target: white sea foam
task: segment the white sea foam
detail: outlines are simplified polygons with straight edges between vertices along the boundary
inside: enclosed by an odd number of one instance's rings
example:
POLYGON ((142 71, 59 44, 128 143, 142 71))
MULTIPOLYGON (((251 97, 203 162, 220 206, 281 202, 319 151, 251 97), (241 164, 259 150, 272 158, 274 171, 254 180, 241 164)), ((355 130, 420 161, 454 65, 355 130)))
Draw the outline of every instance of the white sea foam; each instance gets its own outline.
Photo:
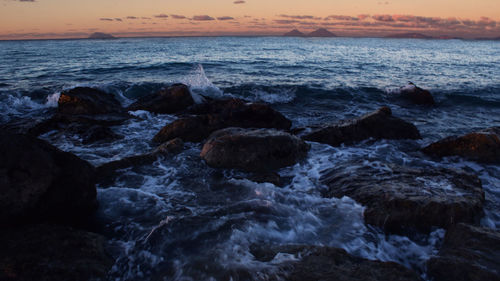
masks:
POLYGON ((203 67, 201 64, 197 64, 189 74, 185 77, 181 79, 181 82, 189 86, 192 93, 194 99, 196 103, 200 103, 203 101, 203 97, 201 95, 212 97, 221 97, 224 93, 216 86, 212 83, 206 75, 203 67))

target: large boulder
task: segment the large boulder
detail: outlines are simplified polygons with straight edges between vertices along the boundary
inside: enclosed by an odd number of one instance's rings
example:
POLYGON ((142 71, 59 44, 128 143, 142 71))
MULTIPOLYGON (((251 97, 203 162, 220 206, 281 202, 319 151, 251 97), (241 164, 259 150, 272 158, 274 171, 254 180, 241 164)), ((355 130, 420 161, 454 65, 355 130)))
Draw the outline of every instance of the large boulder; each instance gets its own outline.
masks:
POLYGON ((426 154, 440 157, 457 155, 473 161, 488 163, 500 163, 500 126, 491 128, 461 136, 452 136, 431 144, 422 150, 426 154))
POLYGON ((458 224, 447 231, 442 248, 440 249, 439 254, 428 261, 428 275, 436 281, 481 281, 483 280, 500 281, 500 231, 463 224, 458 224))
POLYGON ((420 105, 434 105, 435 101, 431 93, 427 90, 425 90, 421 88, 410 82, 409 84, 403 87, 401 87, 399 92, 402 98, 407 100, 415 104, 420 105))
POLYGON ((0 225, 20 224, 27 221, 31 222, 48 221, 75 224, 86 223, 87 219, 91 216, 97 207, 94 168, 87 162, 70 153, 64 152, 58 149, 44 141, 25 135, 8 134, 0 133, 0 154, 3 158, 0 162, 0 225))
POLYGON ((194 104, 194 100, 191 93, 189 89, 186 85, 182 84, 174 84, 157 92, 153 94, 142 97, 132 104, 126 109, 129 111, 144 110, 156 113, 163 114, 171 114, 179 112, 185 109, 194 104))
POLYGON ((342 249, 326 247, 293 245, 285 246, 265 247, 251 249, 252 253, 257 260, 268 262, 274 259, 273 263, 277 265, 280 269, 276 276, 272 276, 269 280, 277 280, 300 281, 306 280, 339 281, 384 281, 388 280, 409 281, 414 281, 421 280, 417 273, 398 264, 393 262, 374 261, 352 256, 342 249), (288 261, 282 259, 287 255, 289 256, 288 261))
POLYGON ((383 107, 375 111, 355 119, 343 121, 337 124, 329 125, 314 129, 312 131, 306 132, 302 135, 303 139, 316 142, 328 144, 332 146, 339 146, 342 144, 350 144, 371 138, 378 139, 421 139, 419 131, 414 125, 399 118, 392 116, 391 108, 383 107))
POLYGON ((107 274, 114 262, 104 250, 105 239, 99 235, 63 226, 39 225, 32 225, 19 228, 0 229, 0 280, 9 281, 29 281, 36 280, 41 281, 64 280, 80 281, 97 280, 105 280, 107 274))
POLYGON ((250 171, 267 171, 292 165, 306 156, 310 146, 299 138, 288 133, 272 129, 254 129, 232 128, 228 128, 214 132, 204 144, 201 152, 201 156, 211 167, 226 168, 235 168, 250 171))
POLYGON ((229 127, 252 128, 273 128, 283 130, 288 130, 291 126, 291 121, 278 112, 273 109, 267 104, 255 103, 249 103, 240 99, 232 99, 213 100, 203 104, 195 105, 187 110, 187 113, 196 115, 183 117, 165 126, 152 140, 156 142, 163 142, 178 137, 190 142, 198 142, 204 140, 214 131, 229 127))
POLYGON ((352 165, 348 167, 336 167, 326 171, 322 176, 321 181, 328 187, 323 196, 340 198, 348 196, 365 206, 364 217, 367 223, 378 226, 389 232, 398 233, 416 229, 427 233, 433 227, 447 228, 459 222, 478 223, 483 213, 484 194, 480 180, 475 176, 459 170, 454 170, 430 168, 429 169, 411 168, 388 164, 384 169, 363 165, 352 165))
POLYGON ((97 89, 85 87, 78 87, 62 92, 58 101, 58 112, 63 114, 76 115, 89 115, 113 113, 120 113, 124 111, 119 101, 112 95, 97 89))

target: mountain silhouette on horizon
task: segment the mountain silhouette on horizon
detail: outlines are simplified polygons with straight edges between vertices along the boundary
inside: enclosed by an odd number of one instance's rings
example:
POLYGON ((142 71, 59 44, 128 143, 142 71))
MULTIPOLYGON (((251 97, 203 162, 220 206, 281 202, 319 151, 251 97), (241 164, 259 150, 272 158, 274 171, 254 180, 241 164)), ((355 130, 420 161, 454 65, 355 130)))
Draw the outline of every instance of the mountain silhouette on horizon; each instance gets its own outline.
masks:
POLYGON ((100 32, 97 32, 93 33, 87 38, 92 39, 114 39, 115 37, 110 34, 100 32))
POLYGON ((337 35, 331 32, 324 28, 320 28, 306 35, 309 37, 337 37, 337 35))
POLYGON ((305 37, 305 34, 296 29, 293 29, 293 30, 284 34, 283 36, 296 37, 305 37))
POLYGON ((306 34, 296 29, 294 29, 291 31, 284 34, 283 35, 283 36, 294 37, 336 37, 338 36, 324 28, 320 28, 310 33, 306 34))

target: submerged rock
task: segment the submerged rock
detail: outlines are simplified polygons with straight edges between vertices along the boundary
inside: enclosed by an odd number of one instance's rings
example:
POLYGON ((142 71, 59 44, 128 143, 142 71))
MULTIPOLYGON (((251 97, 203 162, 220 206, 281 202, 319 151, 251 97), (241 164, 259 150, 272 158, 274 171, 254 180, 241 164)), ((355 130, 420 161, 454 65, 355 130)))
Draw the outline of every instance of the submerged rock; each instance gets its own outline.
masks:
POLYGON ((96 168, 97 178, 99 182, 104 181, 107 179, 112 178, 117 170, 123 169, 135 166, 147 165, 152 163, 156 161, 160 155, 164 155, 163 156, 176 154, 182 151, 184 144, 182 140, 177 138, 169 141, 157 147, 153 152, 145 154, 128 157, 118 160, 109 162, 102 165, 96 168))
POLYGON ((112 95, 96 89, 85 87, 78 87, 62 92, 58 101, 58 112, 63 114, 76 115, 90 115, 114 113, 122 113, 123 109, 119 101, 112 95))
POLYGON ((290 246, 283 246, 260 248, 253 248, 251 252, 257 260, 267 262, 274 259, 279 268, 277 276, 273 276, 270 280, 287 280, 291 281, 314 280, 349 281, 376 281, 396 280, 400 281, 413 280, 421 280, 417 273, 398 264, 393 262, 374 261, 352 256, 342 249, 326 247, 314 246, 288 245, 290 246), (279 258, 282 257, 281 262, 279 258))
POLYGON ((474 281, 487 280, 496 281, 500 280, 500 231, 463 224, 458 224, 447 231, 444 241, 444 243, 437 256, 432 258, 428 262, 428 275, 436 281, 474 281))
POLYGON ((457 137, 456 136, 450 137, 444 139, 429 145, 422 150, 426 154, 440 157, 457 155, 473 161, 488 163, 500 163, 500 126, 491 128, 457 137))
POLYGON ((194 104, 194 100, 191 93, 189 89, 186 85, 182 84, 174 84, 153 94, 142 97, 132 104, 126 109, 129 111, 144 110, 156 113, 163 114, 170 114, 179 112, 186 109, 190 106, 194 104))
POLYGON ((412 102, 412 103, 420 105, 434 105, 435 103, 434 99, 431 93, 427 90, 425 90, 417 86, 411 82, 409 82, 409 84, 405 86, 400 88, 400 93, 401 97, 412 102))
POLYGON ((211 167, 226 168, 235 168, 250 171, 268 171, 292 165, 306 156, 310 146, 299 138, 284 132, 273 129, 254 129, 232 128, 227 128, 213 133, 204 145, 200 155, 211 167))
POLYGON ((477 223, 483 214, 484 194, 480 180, 475 176, 458 170, 438 169, 425 169, 409 168, 393 165, 378 169, 370 166, 337 167, 326 171, 320 179, 329 188, 322 194, 326 197, 342 198, 344 195, 350 197, 366 207, 364 214, 365 221, 370 224, 378 226, 389 232, 402 232, 409 229, 416 229, 426 232, 433 227, 447 228, 460 222, 477 223))
POLYGON ((33 225, 12 229, 0 229, 0 280, 9 281, 29 281, 36 280, 40 281, 63 280, 83 281, 94 280, 104 280, 113 263, 113 261, 104 250, 105 238, 96 234, 61 226, 39 225, 33 225))
POLYGON ((193 106, 187 110, 188 113, 198 115, 196 116, 189 116, 178 119, 164 127, 152 140, 156 142, 162 142, 179 137, 185 141, 194 142, 198 142, 204 140, 214 131, 229 127, 252 128, 272 128, 284 130, 288 130, 291 126, 291 121, 278 112, 273 109, 267 104, 255 103, 248 103, 240 99, 223 99, 221 100, 213 100, 203 104, 193 106))
POLYGON ((0 162, 0 224, 18 224, 26 221, 31 222, 47 221, 74 224, 86 223, 87 219, 91 216, 97 207, 94 169, 89 163, 70 153, 64 152, 46 142, 30 136, 1 133, 0 138, 0 154, 3 158, 0 162))
POLYGON ((393 116, 390 108, 386 107, 382 107, 376 111, 355 119, 342 121, 338 124, 325 126, 318 129, 314 129, 310 132, 304 133, 302 137, 305 140, 328 144, 332 146, 339 146, 342 144, 350 144, 371 138, 378 139, 420 139, 421 137, 417 128, 412 124, 403 120, 393 116))

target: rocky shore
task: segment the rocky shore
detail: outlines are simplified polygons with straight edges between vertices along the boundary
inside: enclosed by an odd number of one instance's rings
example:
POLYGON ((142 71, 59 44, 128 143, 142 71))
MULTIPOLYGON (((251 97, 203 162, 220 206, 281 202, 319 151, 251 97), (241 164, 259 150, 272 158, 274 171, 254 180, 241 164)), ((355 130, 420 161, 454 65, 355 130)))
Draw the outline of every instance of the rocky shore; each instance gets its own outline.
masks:
MULTIPOLYGON (((153 94, 143 97, 125 108, 111 95, 96 89, 80 87, 61 92, 56 112, 43 120, 19 120, 0 126, 0 226, 0 280, 106 280, 114 258, 106 246, 106 238, 100 233, 95 213, 99 203, 96 196, 96 184, 103 186, 124 169, 151 164, 159 158, 173 157, 184 149, 184 143, 198 143, 201 150, 199 158, 207 167, 245 172, 250 180, 275 183, 280 181, 278 170, 305 161, 314 141, 335 147, 355 145, 363 141, 388 140, 419 140, 421 136, 417 126, 394 115, 388 106, 353 119, 298 128, 284 115, 267 104, 232 98, 214 99, 193 94, 185 84, 173 84, 153 94), (112 142, 123 137, 113 131, 113 127, 139 118, 129 112, 138 110, 159 114, 172 114, 178 118, 163 127, 150 142, 153 149, 147 153, 110 161, 97 167, 38 138, 43 133, 54 131, 61 135, 78 135, 82 144, 112 142)), ((480 178, 470 171, 429 168, 415 168, 385 162, 389 170, 383 172, 361 163, 349 167, 340 165, 321 172, 321 181, 317 187, 325 198, 349 197, 365 207, 363 215, 365 223, 389 233, 427 233, 439 227, 448 231, 438 254, 427 262, 426 277, 436 281, 455 280, 500 280, 500 232, 480 227, 479 223, 484 213, 485 196, 480 178), (440 182, 443 186, 438 187, 428 182, 440 182)), ((422 275, 397 263, 368 260, 354 256, 339 248, 302 245, 254 245, 252 249, 253 259, 260 261, 275 261, 277 271, 270 280, 422 280, 422 275), (279 261, 284 254, 294 258, 279 261)), ((458 157, 484 163, 500 163, 500 127, 492 127, 458 137, 452 136, 413 151, 423 158, 458 157)), ((397 97, 418 106, 436 106, 431 93, 411 84, 402 88, 397 97)))

